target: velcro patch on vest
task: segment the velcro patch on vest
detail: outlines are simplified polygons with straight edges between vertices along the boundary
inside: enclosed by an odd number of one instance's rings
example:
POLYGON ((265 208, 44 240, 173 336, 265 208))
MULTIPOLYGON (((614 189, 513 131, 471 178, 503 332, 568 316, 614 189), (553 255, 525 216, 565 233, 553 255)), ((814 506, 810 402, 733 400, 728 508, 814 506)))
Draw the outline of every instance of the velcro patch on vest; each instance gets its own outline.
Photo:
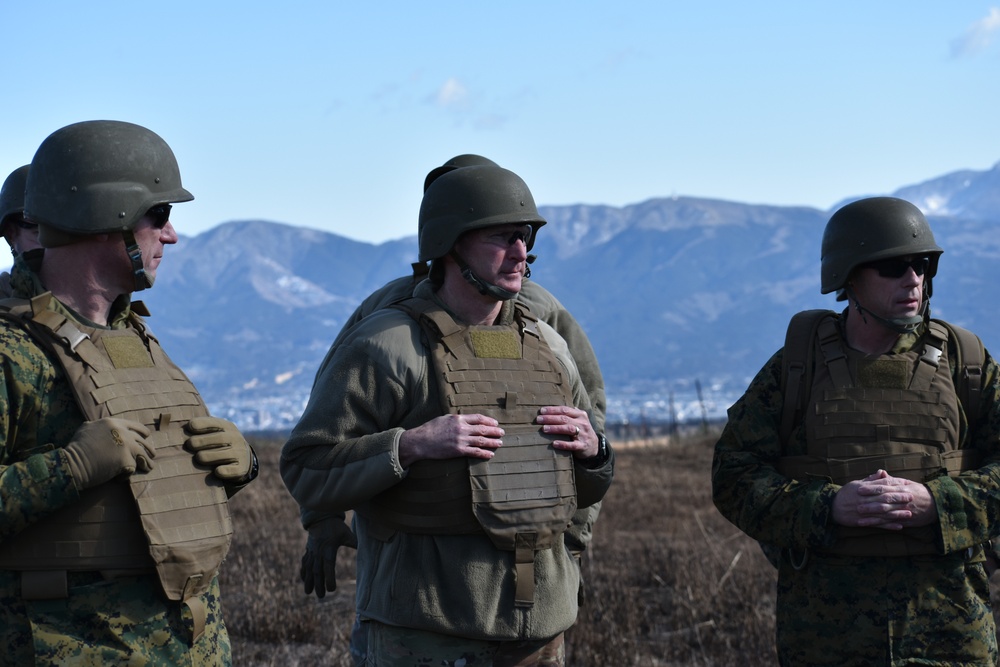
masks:
POLYGON ((518 334, 511 330, 493 330, 471 329, 469 332, 470 338, 475 356, 481 358, 521 359, 521 343, 518 334))
POLYGON ((154 368, 153 360, 143 342, 137 336, 106 336, 101 338, 106 351, 113 364, 117 368, 154 368))
POLYGON ((858 386, 870 388, 889 388, 904 389, 909 386, 909 365, 907 361, 901 359, 897 360, 889 359, 879 359, 875 360, 863 360, 858 363, 858 386))

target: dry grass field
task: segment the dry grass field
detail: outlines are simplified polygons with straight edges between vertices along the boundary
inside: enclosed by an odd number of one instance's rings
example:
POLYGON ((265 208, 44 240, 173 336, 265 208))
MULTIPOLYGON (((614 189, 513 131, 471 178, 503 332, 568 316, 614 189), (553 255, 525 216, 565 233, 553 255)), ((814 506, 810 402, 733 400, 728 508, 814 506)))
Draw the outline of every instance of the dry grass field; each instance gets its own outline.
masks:
MULTIPOLYGON (((774 572, 754 544, 720 516, 711 503, 710 486, 712 435, 669 442, 664 439, 617 449, 616 479, 606 498, 591 548, 584 561, 585 598, 578 621, 568 634, 568 664, 574 667, 756 665, 774 664, 774 572)), ((222 572, 223 600, 237 666, 276 666, 351 665, 347 649, 353 617, 353 550, 341 553, 338 565, 339 589, 321 601, 304 595, 298 577, 298 565, 305 541, 294 503, 282 485, 277 470, 280 440, 257 439, 254 443, 261 457, 261 477, 231 501, 236 524, 234 545, 222 572)))

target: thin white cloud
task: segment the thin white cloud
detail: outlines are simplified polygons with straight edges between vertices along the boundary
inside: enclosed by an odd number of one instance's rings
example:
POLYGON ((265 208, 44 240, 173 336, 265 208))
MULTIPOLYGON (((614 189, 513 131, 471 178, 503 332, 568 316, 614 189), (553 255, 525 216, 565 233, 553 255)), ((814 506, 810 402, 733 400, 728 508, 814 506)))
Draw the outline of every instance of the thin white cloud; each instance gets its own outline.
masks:
POLYGON ((466 87, 457 79, 453 77, 447 80, 437 91, 434 95, 434 103, 443 108, 455 110, 463 110, 469 107, 469 93, 466 87))
POLYGON ((491 107, 493 104, 484 104, 484 99, 482 95, 469 90, 458 78, 450 77, 438 89, 428 96, 429 103, 449 113, 457 124, 463 126, 469 124, 476 130, 495 130, 504 126, 508 122, 508 117, 500 111, 483 111, 484 107, 491 107))
POLYGON ((1000 30, 1000 7, 991 7, 987 15, 970 26, 962 36, 953 40, 951 47, 951 53, 953 57, 975 56, 983 52, 990 47, 1000 30))

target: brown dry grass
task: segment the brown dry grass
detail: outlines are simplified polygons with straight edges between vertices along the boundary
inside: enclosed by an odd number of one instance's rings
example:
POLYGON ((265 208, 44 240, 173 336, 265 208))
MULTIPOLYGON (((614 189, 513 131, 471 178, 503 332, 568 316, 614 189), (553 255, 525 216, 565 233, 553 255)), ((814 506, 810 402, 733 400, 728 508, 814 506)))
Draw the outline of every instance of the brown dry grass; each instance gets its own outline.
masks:
MULTIPOLYGON (((774 664, 774 573, 755 544, 719 515, 711 503, 710 476, 713 435, 670 441, 660 439, 643 446, 619 447, 615 481, 605 500, 592 545, 583 563, 586 595, 577 624, 568 632, 568 664, 573 667, 774 664)), ((340 589, 322 601, 304 595, 298 577, 298 564, 305 542, 294 503, 282 486, 277 470, 278 441, 254 441, 261 458, 261 477, 232 500, 236 531, 233 548, 222 572, 223 598, 236 664, 243 666, 274 666, 351 665, 347 649, 353 617, 354 570, 352 550, 341 554, 338 568, 340 589)))

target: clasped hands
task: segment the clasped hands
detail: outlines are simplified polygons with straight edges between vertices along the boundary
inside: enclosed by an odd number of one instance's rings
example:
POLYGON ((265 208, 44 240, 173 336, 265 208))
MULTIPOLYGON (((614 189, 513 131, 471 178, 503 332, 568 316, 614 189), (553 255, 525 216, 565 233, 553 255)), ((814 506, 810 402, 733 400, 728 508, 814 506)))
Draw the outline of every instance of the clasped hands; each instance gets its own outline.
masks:
MULTIPOLYGON (((147 427, 133 420, 118 418, 104 418, 82 424, 64 449, 71 476, 80 490, 97 486, 122 474, 131 475, 137 471, 148 472, 153 469, 156 450, 147 441, 151 434, 147 427)), ((197 463, 212 467, 215 476, 226 482, 236 482, 246 478, 252 467, 253 455, 249 445, 234 424, 226 420, 212 417, 195 417, 184 427, 189 437, 184 444, 197 463)))
MULTIPOLYGON (((477 458, 490 459, 501 445, 504 432, 496 419, 480 414, 448 414, 433 419, 420 426, 404 431, 400 437, 399 446, 400 465, 405 468, 417 460, 454 458, 463 456, 477 458)), ((599 447, 598 437, 593 429, 586 411, 568 406, 549 406, 540 408, 536 423, 542 426, 542 433, 561 436, 568 439, 556 439, 551 443, 554 448, 572 452, 578 458, 585 459, 596 455, 599 447)))
POLYGON ((935 522, 937 515, 935 503, 926 486, 920 483, 891 475, 882 469, 863 479, 847 483, 835 494, 833 505, 833 521, 840 525, 854 527, 873 527, 897 531, 905 528, 925 526, 935 522))

